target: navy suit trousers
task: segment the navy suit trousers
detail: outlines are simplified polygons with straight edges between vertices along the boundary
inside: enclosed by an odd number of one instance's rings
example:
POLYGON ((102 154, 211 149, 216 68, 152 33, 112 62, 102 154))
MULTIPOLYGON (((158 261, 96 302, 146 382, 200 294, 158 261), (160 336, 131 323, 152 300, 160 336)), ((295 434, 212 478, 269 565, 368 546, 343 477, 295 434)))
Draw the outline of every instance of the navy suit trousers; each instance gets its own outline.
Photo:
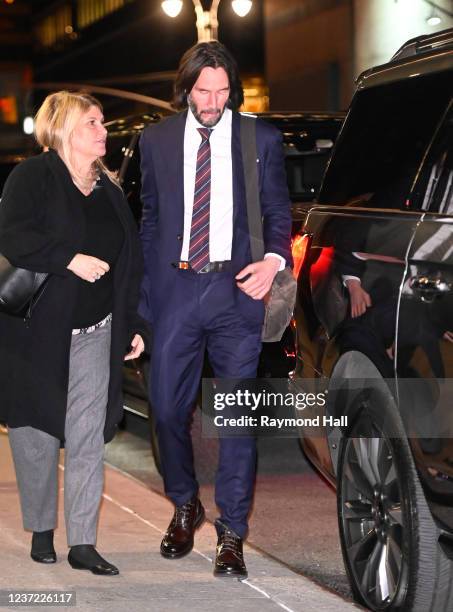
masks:
MULTIPOLYGON (((194 470, 192 443, 190 432, 193 408, 197 397, 206 349, 215 378, 255 378, 261 346, 261 321, 250 321, 242 315, 236 302, 237 292, 232 272, 196 274, 191 271, 179 270, 169 296, 165 296, 166 307, 159 313, 154 322, 154 338, 151 368, 151 397, 159 442, 166 495, 177 505, 184 504, 199 492, 194 470)), ((220 521, 242 537, 246 536, 248 515, 252 504, 256 465, 256 440, 252 438, 220 438, 215 500, 220 512, 220 521)))

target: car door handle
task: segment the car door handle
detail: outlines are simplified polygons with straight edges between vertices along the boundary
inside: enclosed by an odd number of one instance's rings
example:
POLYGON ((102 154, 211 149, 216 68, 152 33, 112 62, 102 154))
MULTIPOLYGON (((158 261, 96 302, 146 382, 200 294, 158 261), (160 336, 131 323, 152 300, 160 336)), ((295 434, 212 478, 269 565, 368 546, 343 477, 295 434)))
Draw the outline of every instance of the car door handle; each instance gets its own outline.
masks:
POLYGON ((422 275, 420 276, 411 277, 409 282, 410 286, 413 290, 421 295, 422 299, 426 300, 433 299, 437 296, 445 295, 452 292, 453 290, 452 284, 439 277, 434 278, 422 275))

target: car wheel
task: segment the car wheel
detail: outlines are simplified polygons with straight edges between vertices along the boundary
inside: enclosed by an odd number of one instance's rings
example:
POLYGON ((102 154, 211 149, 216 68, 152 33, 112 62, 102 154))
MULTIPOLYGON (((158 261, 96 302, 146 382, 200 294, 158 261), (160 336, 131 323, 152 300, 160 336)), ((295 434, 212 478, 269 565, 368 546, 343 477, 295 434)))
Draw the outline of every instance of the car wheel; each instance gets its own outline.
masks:
POLYGON ((356 600, 373 610, 416 612, 441 612, 453 609, 453 592, 451 588, 453 577, 453 564, 443 553, 438 542, 439 532, 430 513, 418 478, 408 442, 395 407, 393 413, 372 393, 360 407, 359 413, 342 442, 338 475, 337 499, 340 537, 344 561, 356 600))

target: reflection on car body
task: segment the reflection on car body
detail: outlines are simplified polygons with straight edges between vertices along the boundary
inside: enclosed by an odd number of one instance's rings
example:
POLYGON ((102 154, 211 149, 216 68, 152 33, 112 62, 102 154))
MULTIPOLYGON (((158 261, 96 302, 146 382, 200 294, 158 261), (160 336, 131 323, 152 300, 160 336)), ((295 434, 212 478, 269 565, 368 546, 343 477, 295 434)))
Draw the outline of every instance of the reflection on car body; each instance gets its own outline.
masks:
POLYGON ((453 30, 411 41, 388 63, 366 72, 359 78, 357 89, 330 161, 317 203, 309 209, 301 234, 308 242, 298 279, 298 298, 295 315, 297 361, 291 384, 296 391, 317 379, 319 386, 330 389, 325 415, 348 416, 348 427, 325 429, 315 437, 301 436, 304 449, 317 468, 337 487, 339 526, 344 561, 356 599, 373 610, 444 611, 453 609, 453 414, 451 410, 453 369, 453 220, 452 159, 453 30), (361 309, 353 310, 350 279, 361 289, 361 309))

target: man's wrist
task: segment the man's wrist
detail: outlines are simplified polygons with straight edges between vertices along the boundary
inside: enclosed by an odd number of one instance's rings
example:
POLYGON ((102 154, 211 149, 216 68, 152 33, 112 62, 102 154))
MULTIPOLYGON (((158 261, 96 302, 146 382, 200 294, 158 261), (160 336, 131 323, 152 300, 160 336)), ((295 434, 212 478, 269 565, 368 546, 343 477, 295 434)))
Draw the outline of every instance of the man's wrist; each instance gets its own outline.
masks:
POLYGON ((284 269, 286 265, 286 260, 281 256, 275 253, 273 253, 269 252, 264 255, 264 260, 270 259, 274 260, 278 262, 278 267, 276 267, 276 272, 280 271, 284 269))

